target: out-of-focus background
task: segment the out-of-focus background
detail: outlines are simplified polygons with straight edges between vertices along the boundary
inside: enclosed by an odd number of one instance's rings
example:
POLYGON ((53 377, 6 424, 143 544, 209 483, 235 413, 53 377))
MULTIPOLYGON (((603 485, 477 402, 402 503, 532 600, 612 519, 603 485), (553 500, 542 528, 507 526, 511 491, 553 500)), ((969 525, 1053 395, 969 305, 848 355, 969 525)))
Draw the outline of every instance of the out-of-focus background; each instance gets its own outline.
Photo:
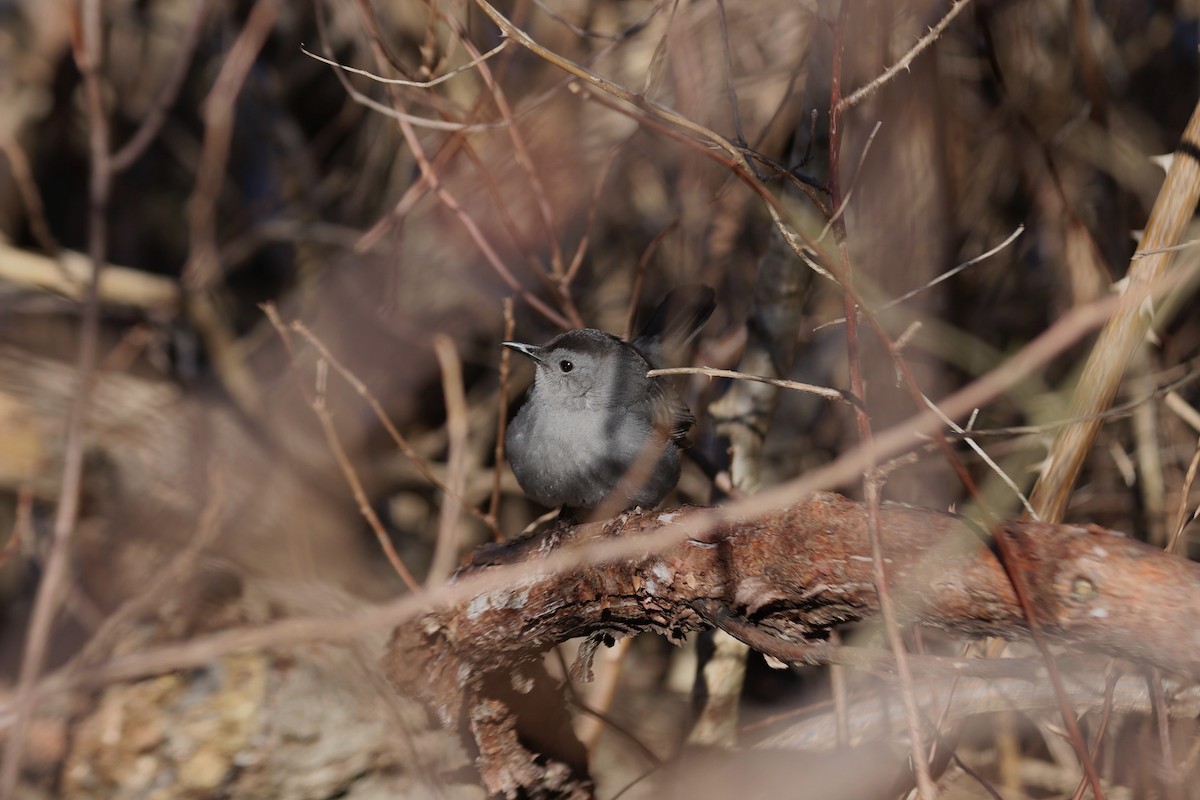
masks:
MULTIPOLYGON (((875 308, 1022 233, 994 254, 881 314, 928 396, 939 397, 994 368, 1070 309, 1106 295, 1123 275, 1164 175, 1154 157, 1173 151, 1200 90, 1198 4, 1123 0, 974 0, 906 69, 843 115, 838 176, 845 209, 830 207, 830 97, 836 57, 844 95, 876 79, 951 9, 945 1, 810 2, 766 0, 517 0, 495 6, 557 58, 629 90, 626 100, 594 88, 506 37, 473 2, 153 0, 68 3, 0 1, 0 547, 0 743, 21 731, 19 798, 340 798, 478 796, 459 745, 387 685, 377 665, 387 633, 211 657, 176 649, 176 665, 105 674, 110 659, 277 619, 347 613, 409 592, 393 563, 434 582, 476 544, 518 533, 539 514, 496 455, 497 429, 532 376, 524 363, 500 370, 507 301, 516 340, 539 342, 580 324, 625 334, 674 285, 699 282, 716 288, 720 305, 698 340, 695 364, 731 368, 763 329, 791 331, 772 355, 783 377, 836 388, 848 386, 843 292, 784 247, 762 200, 703 137, 645 110, 653 102, 739 145, 797 229, 834 255, 829 216, 840 210, 857 285, 875 308), (41 691, 33 713, 17 714, 33 641, 45 651, 38 673, 75 677, 76 688, 41 691), (54 597, 40 597, 59 531, 70 531, 54 597), (91 251, 105 260, 92 326, 85 311, 91 251), (80 336, 94 344, 95 376, 80 386, 80 336), (47 631, 37 633, 36 604, 58 608, 47 631), (73 407, 86 415, 81 440, 66 436, 73 407), (440 532, 454 531, 458 545, 435 560, 440 532), (64 522, 61 502, 78 497, 77 520, 64 522)), ((1137 356, 1070 503, 1068 519, 1100 523, 1162 546, 1175 531, 1198 432, 1200 319, 1191 282, 1167 299, 1152 339, 1137 356)), ((1079 778, 1048 713, 982 708, 958 755, 1005 797, 1068 797, 1079 778)), ((677 755, 689 728, 696 651, 642 638, 627 653, 609 714, 659 759, 677 755)), ((1027 492, 1056 432, 1088 341, 979 412, 980 441, 1010 480, 1027 492)), ((825 463, 859 440, 849 408, 801 393, 781 395, 751 482, 768 487, 825 463)), ((1149 712, 1133 709, 1113 724, 1101 752, 1114 796, 1160 796, 1162 740, 1149 712)), ((741 718, 830 713, 824 671, 773 672, 752 656, 741 718)), ((951 469, 931 450, 893 470, 883 493, 891 500, 947 510, 966 498, 951 469)), ((868 408, 879 431, 915 412, 894 367, 863 329, 868 408)), ((651 765, 621 734, 605 729, 593 753, 593 775, 608 798, 651 765)), ((696 377, 684 389, 699 422, 697 449, 722 468, 727 447, 705 412, 728 384, 696 377)), ((962 453, 994 511, 1019 516, 1019 497, 968 449, 962 453)), ((794 797, 835 796, 803 783, 785 762, 767 762, 738 788, 790 786, 794 797)), ((671 504, 712 502, 712 482, 690 462, 671 504)), ((1198 776, 1194 724, 1173 727, 1178 776, 1198 776)), ((961 769, 946 795, 985 796, 961 769)), ((623 797, 666 796, 652 775, 623 797)), ((1186 248, 1175 257, 1181 273, 1198 257, 1186 248)))

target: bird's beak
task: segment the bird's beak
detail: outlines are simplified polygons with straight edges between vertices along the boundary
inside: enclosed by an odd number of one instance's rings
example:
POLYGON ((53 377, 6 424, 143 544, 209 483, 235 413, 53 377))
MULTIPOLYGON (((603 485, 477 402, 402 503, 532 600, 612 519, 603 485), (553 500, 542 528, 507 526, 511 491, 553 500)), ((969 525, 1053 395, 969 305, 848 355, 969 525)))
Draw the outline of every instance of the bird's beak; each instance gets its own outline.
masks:
POLYGON ((516 351, 541 364, 541 347, 517 342, 505 341, 501 345, 516 351))

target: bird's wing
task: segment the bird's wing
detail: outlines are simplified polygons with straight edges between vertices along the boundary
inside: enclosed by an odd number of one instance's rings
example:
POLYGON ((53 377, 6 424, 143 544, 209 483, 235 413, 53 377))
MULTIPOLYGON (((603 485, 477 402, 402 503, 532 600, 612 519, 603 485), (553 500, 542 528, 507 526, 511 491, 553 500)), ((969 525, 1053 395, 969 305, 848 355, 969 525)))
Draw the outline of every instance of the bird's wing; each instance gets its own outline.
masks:
POLYGON ((667 436, 671 442, 683 447, 689 446, 688 434, 697 421, 688 407, 676 392, 660 381, 652 381, 650 399, 654 429, 667 436))

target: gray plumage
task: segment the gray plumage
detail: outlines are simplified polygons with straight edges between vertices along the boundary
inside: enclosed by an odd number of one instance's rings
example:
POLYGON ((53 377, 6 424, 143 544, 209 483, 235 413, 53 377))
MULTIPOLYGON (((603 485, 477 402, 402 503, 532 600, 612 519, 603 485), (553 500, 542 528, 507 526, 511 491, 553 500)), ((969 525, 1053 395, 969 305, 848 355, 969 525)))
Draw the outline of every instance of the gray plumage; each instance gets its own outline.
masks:
POLYGON ((715 306, 713 291, 705 286, 678 288, 665 299, 632 343, 593 328, 565 332, 541 347, 513 342, 503 343, 533 360, 536 373, 525 402, 507 430, 506 445, 509 461, 520 485, 530 498, 548 507, 565 506, 569 509, 594 509, 612 497, 615 510, 656 506, 678 483, 680 472, 679 451, 696 420, 668 382, 645 376, 648 369, 676 364, 715 306))

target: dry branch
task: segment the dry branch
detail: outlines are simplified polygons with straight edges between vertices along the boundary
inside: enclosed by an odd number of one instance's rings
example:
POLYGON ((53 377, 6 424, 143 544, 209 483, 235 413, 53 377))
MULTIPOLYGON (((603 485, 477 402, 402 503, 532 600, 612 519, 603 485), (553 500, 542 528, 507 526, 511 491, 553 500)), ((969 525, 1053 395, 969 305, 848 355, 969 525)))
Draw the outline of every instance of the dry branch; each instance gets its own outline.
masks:
POLYGON ((1169 248, 1179 242, 1200 196, 1200 163, 1196 153, 1200 132, 1200 107, 1198 103, 1183 134, 1135 255, 1130 265, 1118 308, 1103 329, 1085 365, 1071 403, 1070 415, 1081 420, 1061 429, 1049 453, 1045 466, 1031 496, 1031 502, 1042 520, 1057 521, 1065 514, 1072 489, 1103 421, 1102 413, 1109 408, 1133 355, 1143 343, 1154 316, 1152 293, 1164 284, 1172 252, 1169 248))
MULTIPOLYGON (((575 672, 586 674, 590 655, 604 641, 641 631, 655 631, 677 642, 685 633, 711 625, 715 607, 789 643, 824 638, 832 627, 873 616, 878 611, 865 507, 837 495, 818 494, 789 508, 754 519, 731 521, 701 539, 689 539, 664 550, 610 563, 553 572, 537 571, 537 559, 596 537, 636 537, 708 512, 702 508, 624 516, 608 523, 562 528, 482 549, 456 577, 478 576, 502 565, 529 562, 527 577, 508 588, 487 591, 396 630, 384 662, 396 689, 424 700, 447 726, 474 715, 479 703, 495 701, 482 688, 486 678, 530 669, 547 649, 574 637, 589 637, 575 672)), ((1100 527, 1005 521, 997 532, 1018 556, 1041 628, 1056 641, 1144 662, 1187 676, 1200 675, 1200 642, 1187 616, 1173 611, 1200 605, 1200 566, 1100 527)), ((936 512, 885 508, 879 518, 895 601, 903 618, 961 635, 1019 637, 1027 634, 1025 619, 1003 568, 977 529, 963 520, 936 512)), ((483 775, 512 772, 486 760, 496 745, 479 741, 483 775)), ((821 648, 814 648, 812 661, 821 661, 821 648)))

